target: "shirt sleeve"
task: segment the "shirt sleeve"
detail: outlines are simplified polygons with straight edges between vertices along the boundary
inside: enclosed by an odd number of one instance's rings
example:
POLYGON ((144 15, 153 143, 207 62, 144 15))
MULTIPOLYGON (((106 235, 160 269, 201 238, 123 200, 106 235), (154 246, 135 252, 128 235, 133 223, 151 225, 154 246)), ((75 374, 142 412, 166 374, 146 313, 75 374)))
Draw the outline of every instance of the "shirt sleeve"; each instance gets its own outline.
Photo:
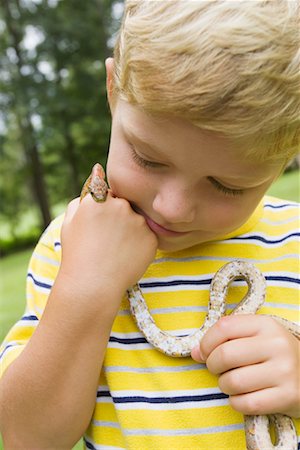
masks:
POLYGON ((0 347, 0 378, 9 366, 21 353, 34 332, 44 311, 49 295, 55 279, 57 275, 61 259, 61 248, 60 231, 63 220, 63 216, 59 216, 50 224, 41 237, 33 253, 29 263, 26 284, 26 308, 24 314, 18 322, 11 328, 0 347))

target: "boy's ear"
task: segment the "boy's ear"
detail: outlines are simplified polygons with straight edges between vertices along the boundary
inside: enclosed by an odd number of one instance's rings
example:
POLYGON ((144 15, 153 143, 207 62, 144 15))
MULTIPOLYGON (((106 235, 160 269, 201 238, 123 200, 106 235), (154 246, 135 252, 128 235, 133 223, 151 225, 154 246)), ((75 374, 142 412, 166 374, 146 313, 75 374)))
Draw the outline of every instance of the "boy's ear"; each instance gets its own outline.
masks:
POLYGON ((112 112, 113 102, 113 77, 114 63, 114 59, 110 57, 106 59, 105 63, 106 69, 106 85, 108 102, 110 107, 111 112, 112 112))

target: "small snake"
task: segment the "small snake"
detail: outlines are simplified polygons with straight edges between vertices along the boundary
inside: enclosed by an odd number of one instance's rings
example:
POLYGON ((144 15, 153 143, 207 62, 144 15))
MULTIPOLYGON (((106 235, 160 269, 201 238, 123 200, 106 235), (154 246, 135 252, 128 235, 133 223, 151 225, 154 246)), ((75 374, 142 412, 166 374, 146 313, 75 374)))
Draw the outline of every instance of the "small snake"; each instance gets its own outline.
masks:
MULTIPOLYGON (((190 335, 181 337, 174 336, 158 328, 148 308, 138 283, 127 290, 131 311, 138 327, 150 344, 160 351, 169 356, 176 357, 185 357, 190 356, 192 350, 200 341, 208 329, 213 325, 226 313, 226 299, 227 291, 231 282, 237 279, 243 279, 248 284, 248 291, 245 296, 233 310, 231 314, 255 314, 265 301, 266 283, 264 276, 254 265, 240 260, 235 260, 225 265, 216 273, 211 282, 208 312, 202 327, 190 335)), ((244 415, 247 450, 297 450, 297 434, 292 419, 286 415, 278 414, 255 416, 244 415), (273 444, 270 434, 270 425, 274 425, 276 443, 273 444)), ((108 187, 105 181, 105 174, 101 164, 96 164, 93 168, 81 191, 80 200, 90 193, 96 202, 104 202, 108 191, 108 187)), ((287 329, 300 340, 300 327, 296 324, 280 317, 273 315, 269 316, 277 321, 287 329)))

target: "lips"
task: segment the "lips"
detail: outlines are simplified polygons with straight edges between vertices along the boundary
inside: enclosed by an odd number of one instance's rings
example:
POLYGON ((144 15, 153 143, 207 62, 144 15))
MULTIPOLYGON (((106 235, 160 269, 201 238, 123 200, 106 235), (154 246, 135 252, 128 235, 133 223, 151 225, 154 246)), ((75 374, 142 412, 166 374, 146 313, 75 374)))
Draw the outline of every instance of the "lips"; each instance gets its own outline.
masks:
POLYGON ((156 234, 164 236, 173 237, 179 237, 188 234, 188 232, 179 232, 168 229, 159 224, 154 221, 141 210, 134 205, 132 205, 133 208, 136 212, 144 217, 149 228, 156 234))

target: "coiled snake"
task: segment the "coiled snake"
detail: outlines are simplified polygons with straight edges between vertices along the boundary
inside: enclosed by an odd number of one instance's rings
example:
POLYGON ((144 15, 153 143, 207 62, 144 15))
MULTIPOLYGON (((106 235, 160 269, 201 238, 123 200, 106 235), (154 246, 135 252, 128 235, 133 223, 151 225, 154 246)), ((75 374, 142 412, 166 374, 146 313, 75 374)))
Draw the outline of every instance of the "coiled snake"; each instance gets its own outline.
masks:
MULTIPOLYGON (((132 314, 139 328, 149 343, 164 354, 174 357, 186 357, 190 355, 193 348, 199 343, 205 332, 225 314, 226 306, 226 296, 229 285, 235 279, 244 279, 249 287, 246 295, 232 312, 232 314, 255 314, 265 299, 266 284, 265 279, 258 269, 251 264, 237 259, 225 265, 215 275, 211 283, 210 292, 210 299, 206 318, 201 328, 191 335, 181 337, 177 337, 159 329, 150 313, 138 284, 131 287, 127 292, 132 314)), ((266 416, 244 416, 246 441, 248 450, 297 450, 297 437, 295 428, 291 418, 280 413, 266 416), (276 441, 274 445, 270 435, 270 424, 274 426, 276 441)), ((81 190, 81 199, 89 192, 97 203, 105 201, 108 188, 104 179, 106 174, 100 164, 96 164, 81 190)), ((294 323, 276 316, 270 316, 286 328, 300 340, 300 328, 294 323)))

